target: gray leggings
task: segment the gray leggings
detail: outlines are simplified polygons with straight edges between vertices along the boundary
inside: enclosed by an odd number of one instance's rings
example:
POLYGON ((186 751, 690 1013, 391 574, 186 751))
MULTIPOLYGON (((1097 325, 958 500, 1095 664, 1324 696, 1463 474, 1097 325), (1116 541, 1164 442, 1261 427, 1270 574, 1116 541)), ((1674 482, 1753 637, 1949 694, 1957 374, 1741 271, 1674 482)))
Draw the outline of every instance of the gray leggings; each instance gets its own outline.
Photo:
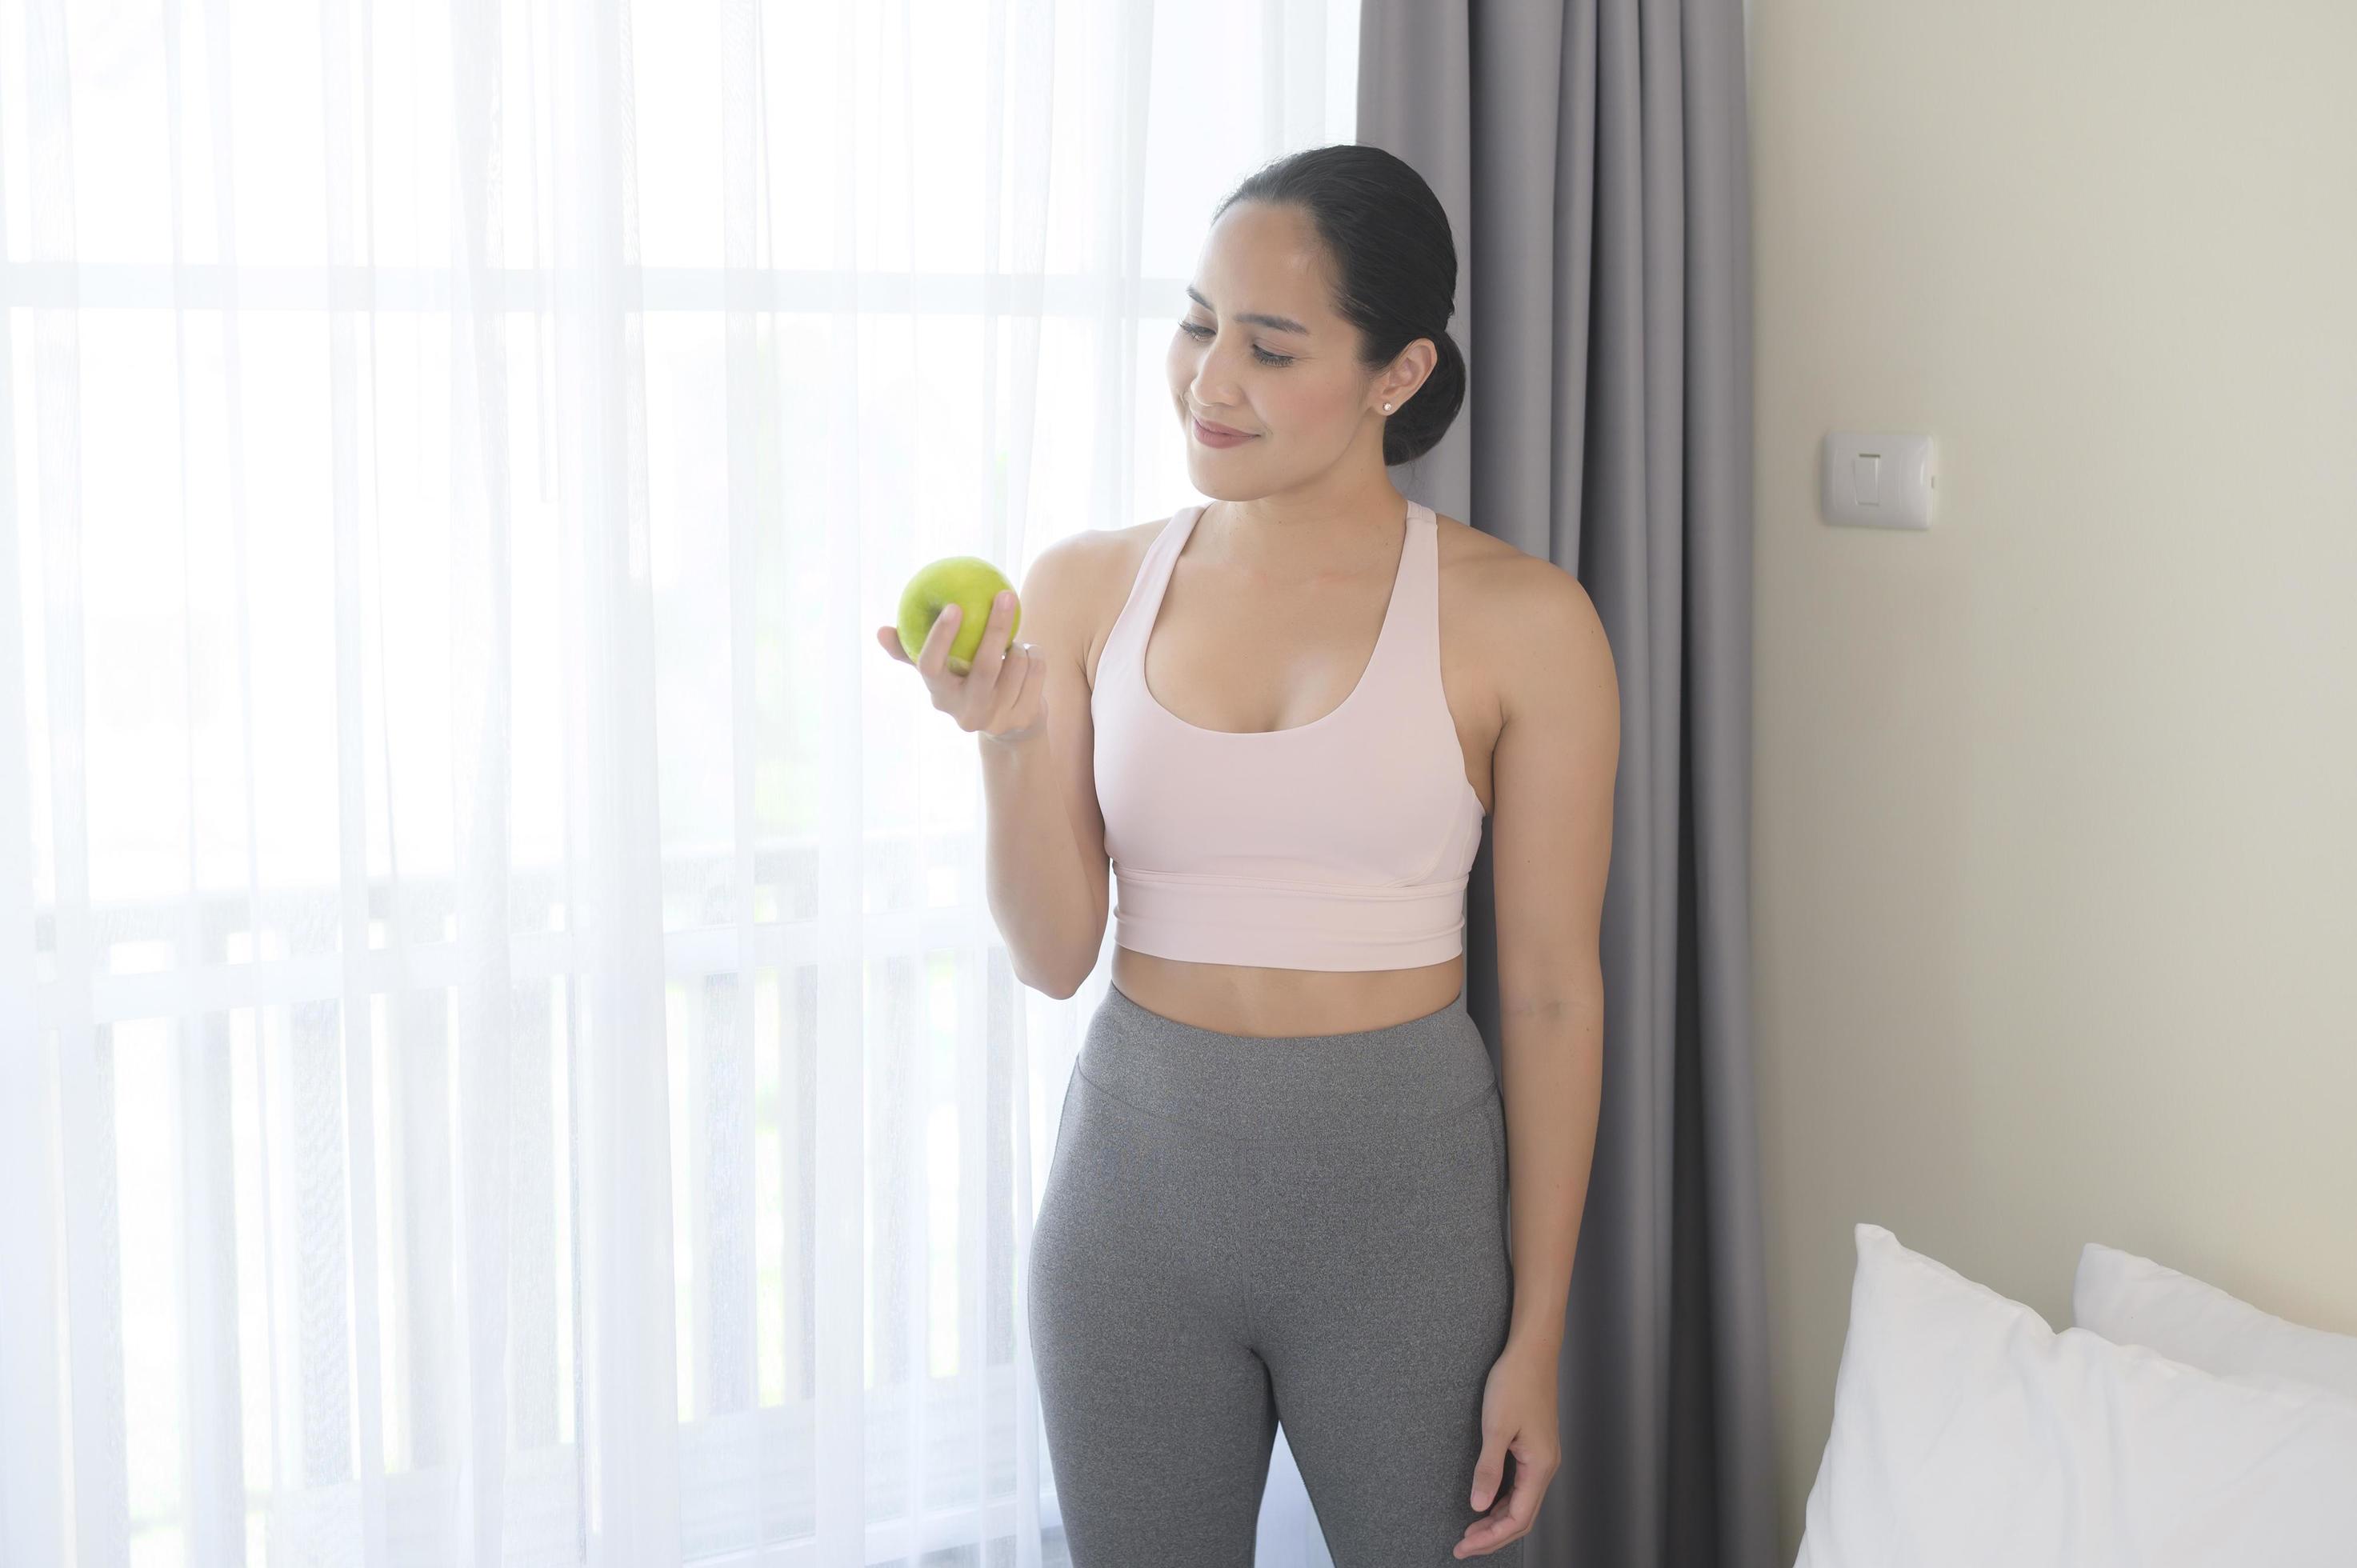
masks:
POLYGON ((1296 1036, 1244 1036, 1178 1023, 1114 989, 1093 1013, 1069 1086, 1027 1267, 1027 1311, 1057 1498, 1074 1568, 1225 1568, 1250 1564, 1275 1428, 1281 1420, 1337 1568, 1480 1563, 1520 1568, 1524 1541, 1462 1561, 1451 1551, 1479 1512, 1470 1506, 1484 1380, 1505 1342, 1512 1305, 1503 1116, 1493 1066, 1462 997, 1423 1017, 1372 1031, 1296 1036))

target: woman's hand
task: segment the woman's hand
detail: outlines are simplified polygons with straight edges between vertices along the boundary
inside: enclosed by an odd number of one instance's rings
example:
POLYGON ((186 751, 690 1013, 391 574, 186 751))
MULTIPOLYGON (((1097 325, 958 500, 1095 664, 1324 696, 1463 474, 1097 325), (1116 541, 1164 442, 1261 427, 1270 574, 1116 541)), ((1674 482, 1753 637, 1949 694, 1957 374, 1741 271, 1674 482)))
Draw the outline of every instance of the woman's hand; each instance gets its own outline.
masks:
POLYGON ((1561 1460, 1557 1407, 1557 1354, 1511 1342, 1493 1366, 1485 1383, 1481 1421, 1482 1446, 1473 1477, 1471 1505, 1478 1509, 1490 1507, 1502 1478, 1505 1454, 1512 1452, 1515 1464, 1512 1493, 1497 1508, 1470 1525, 1453 1552, 1459 1559, 1487 1553, 1526 1534, 1533 1526, 1543 1496, 1561 1460))
POLYGON ((996 742, 1013 744, 1045 733, 1045 668, 1033 645, 1009 641, 1017 603, 1016 591, 1007 588, 996 596, 985 632, 964 676, 949 671, 945 662, 962 620, 962 607, 952 603, 937 615, 914 660, 908 657, 896 627, 878 627, 877 640, 894 660, 913 666, 925 681, 933 706, 952 716, 962 728, 996 742))

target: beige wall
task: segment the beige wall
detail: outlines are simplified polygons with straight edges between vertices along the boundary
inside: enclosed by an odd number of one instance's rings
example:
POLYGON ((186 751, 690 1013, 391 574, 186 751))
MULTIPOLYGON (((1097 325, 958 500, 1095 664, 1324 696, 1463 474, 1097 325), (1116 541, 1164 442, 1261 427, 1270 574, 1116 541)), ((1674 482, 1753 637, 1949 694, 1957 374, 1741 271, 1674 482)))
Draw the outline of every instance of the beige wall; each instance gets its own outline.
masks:
POLYGON ((2357 1333, 2357 4, 1756 0, 1751 43, 1757 284, 1756 992, 1773 1366, 1788 1563, 1827 1431, 1859 1219, 2069 1326, 2071 1271, 2089 1238, 2158 1258, 2298 1320, 2357 1333), (1834 428, 1925 430, 1940 448, 1940 510, 1929 534, 1832 528, 1815 503, 1817 444, 1834 428))

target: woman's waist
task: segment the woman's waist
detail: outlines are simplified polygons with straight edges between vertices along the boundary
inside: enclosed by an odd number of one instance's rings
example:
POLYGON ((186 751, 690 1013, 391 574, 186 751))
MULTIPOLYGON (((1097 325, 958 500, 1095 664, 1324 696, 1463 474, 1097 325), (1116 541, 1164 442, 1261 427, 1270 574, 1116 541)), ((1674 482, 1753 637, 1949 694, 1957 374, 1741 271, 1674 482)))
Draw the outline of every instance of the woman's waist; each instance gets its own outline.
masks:
POLYGON ((1486 1046, 1465 1007, 1461 985, 1441 1004, 1408 1018, 1370 1028, 1267 1034, 1219 1030, 1153 1009, 1116 984, 1109 988, 1089 1022, 1078 1065, 1092 1084, 1142 1110, 1248 1138, 1365 1137, 1448 1113, 1495 1088, 1496 1079, 1486 1046))
POLYGON ((1167 1018, 1233 1036, 1278 1038, 1382 1030, 1426 1017, 1447 1007, 1462 991, 1466 967, 1462 952, 1438 962, 1375 970, 1309 969, 1183 960, 1115 943, 1111 969, 1112 981, 1130 1000, 1167 1018))

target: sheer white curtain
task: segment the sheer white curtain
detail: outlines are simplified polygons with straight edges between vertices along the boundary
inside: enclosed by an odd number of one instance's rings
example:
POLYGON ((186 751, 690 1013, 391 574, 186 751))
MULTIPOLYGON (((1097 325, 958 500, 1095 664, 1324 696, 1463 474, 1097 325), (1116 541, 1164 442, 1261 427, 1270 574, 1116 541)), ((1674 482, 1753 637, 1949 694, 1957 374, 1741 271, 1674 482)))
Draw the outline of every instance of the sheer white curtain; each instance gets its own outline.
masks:
MULTIPOLYGON (((1020 573, 1057 536, 1161 515, 1189 498, 1160 362, 1213 199, 1264 157, 1353 134, 1355 0, 1095 4, 496 0, 0 0, 0 1563, 1039 1563, 1063 1560, 1020 1316, 1022 1262, 1069 1060, 1104 983, 1060 1004, 1014 983, 986 908, 974 746, 869 639, 916 564, 970 552, 1020 573)), ((1267 1505, 1273 1563, 1323 1556, 1282 1462, 1267 1505)))

